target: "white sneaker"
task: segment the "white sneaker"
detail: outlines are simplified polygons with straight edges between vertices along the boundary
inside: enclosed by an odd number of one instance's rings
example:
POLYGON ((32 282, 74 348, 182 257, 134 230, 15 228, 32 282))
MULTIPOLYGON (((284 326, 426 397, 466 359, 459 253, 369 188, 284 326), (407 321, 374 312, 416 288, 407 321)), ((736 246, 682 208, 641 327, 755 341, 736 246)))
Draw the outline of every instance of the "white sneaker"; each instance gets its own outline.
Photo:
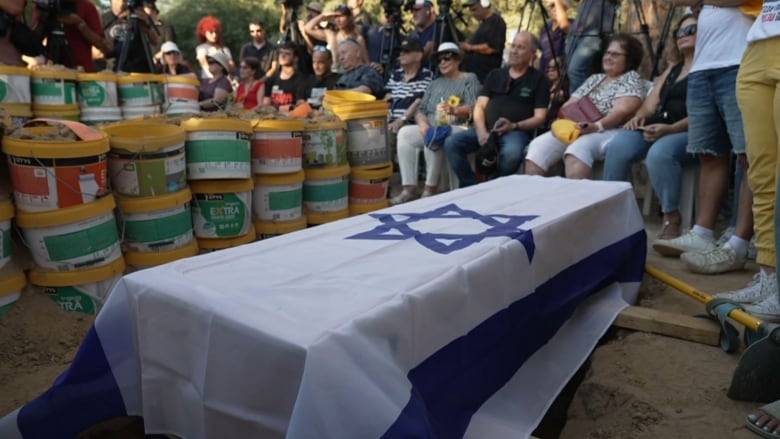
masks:
POLYGON ((745 311, 753 316, 768 322, 772 322, 776 323, 780 322, 780 293, 779 295, 776 284, 774 291, 762 301, 751 304, 744 307, 745 311))
POLYGON ((737 303, 746 304, 751 304, 761 302, 773 294, 777 294, 777 281, 774 273, 769 275, 762 271, 754 275, 753 280, 744 288, 735 291, 719 293, 714 295, 715 298, 724 299, 737 303))
POLYGON ((683 253, 688 252, 705 252, 716 248, 715 240, 711 238, 705 238, 689 230, 688 232, 676 238, 670 239, 658 239, 653 242, 653 249, 664 256, 678 256, 683 253))
POLYGON ((736 227, 730 226, 722 232, 716 243, 717 246, 721 246, 728 242, 731 237, 734 233, 736 227))
POLYGON ((750 260, 755 260, 757 256, 757 250, 755 244, 756 243, 755 238, 756 240, 755 235, 754 235, 749 242, 746 258, 750 260))
POLYGON ((707 274, 716 274, 743 269, 747 261, 745 257, 737 255, 735 250, 727 243, 706 252, 686 252, 680 255, 680 259, 684 262, 687 268, 694 273, 707 274))

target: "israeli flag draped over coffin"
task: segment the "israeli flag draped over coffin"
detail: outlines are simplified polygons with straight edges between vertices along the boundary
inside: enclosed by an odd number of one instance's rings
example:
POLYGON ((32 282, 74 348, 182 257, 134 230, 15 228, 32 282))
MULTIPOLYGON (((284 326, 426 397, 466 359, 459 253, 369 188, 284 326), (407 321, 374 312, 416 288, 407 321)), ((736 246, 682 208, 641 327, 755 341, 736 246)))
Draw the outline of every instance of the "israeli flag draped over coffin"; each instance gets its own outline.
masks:
POLYGON ((147 432, 171 433, 186 438, 394 438, 423 437, 516 438, 530 435, 561 388, 586 358, 619 311, 635 299, 644 268, 646 237, 633 192, 629 184, 513 176, 244 246, 187 259, 125 276, 115 288, 73 363, 45 394, 0 420, 0 438, 68 438, 102 420, 130 414, 144 416, 147 432))

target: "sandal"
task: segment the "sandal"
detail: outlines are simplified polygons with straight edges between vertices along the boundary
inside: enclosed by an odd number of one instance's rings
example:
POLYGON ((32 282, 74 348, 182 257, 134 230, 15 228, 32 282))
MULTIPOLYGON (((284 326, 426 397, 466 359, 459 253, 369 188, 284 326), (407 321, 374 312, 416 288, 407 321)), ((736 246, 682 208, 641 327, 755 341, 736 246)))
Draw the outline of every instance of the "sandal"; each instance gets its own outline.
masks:
POLYGON ((678 237, 682 235, 681 228, 681 221, 670 221, 668 220, 664 222, 661 230, 657 236, 657 239, 662 240, 666 240, 673 239, 678 237))
POLYGON ((763 438, 772 439, 780 438, 780 401, 775 401, 760 408, 754 412, 747 415, 745 422, 746 427, 763 438))
POLYGON ((389 200, 389 204, 392 206, 408 202, 413 200, 419 198, 419 194, 404 189, 402 192, 397 195, 389 200))

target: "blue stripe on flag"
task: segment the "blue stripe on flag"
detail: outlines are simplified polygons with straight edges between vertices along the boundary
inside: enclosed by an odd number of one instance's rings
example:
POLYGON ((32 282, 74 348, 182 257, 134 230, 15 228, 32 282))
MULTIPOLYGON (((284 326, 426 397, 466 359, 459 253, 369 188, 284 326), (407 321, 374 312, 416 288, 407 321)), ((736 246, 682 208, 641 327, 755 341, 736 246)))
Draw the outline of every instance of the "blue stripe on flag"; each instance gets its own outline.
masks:
POLYGON ((70 368, 59 376, 51 388, 36 399, 21 408, 17 418, 17 424, 24 439, 42 438, 49 439, 72 438, 84 430, 104 420, 127 415, 122 397, 94 326, 87 334, 70 368))
POLYGON ((587 258, 567 268, 538 288, 535 292, 493 315, 464 336, 458 338, 442 348, 409 372, 408 377, 412 385, 410 399, 395 421, 384 434, 383 438, 455 438, 463 436, 474 413, 496 392, 507 383, 528 358, 552 337, 587 297, 615 282, 638 282, 642 279, 646 255, 646 233, 642 230, 593 254, 587 258))

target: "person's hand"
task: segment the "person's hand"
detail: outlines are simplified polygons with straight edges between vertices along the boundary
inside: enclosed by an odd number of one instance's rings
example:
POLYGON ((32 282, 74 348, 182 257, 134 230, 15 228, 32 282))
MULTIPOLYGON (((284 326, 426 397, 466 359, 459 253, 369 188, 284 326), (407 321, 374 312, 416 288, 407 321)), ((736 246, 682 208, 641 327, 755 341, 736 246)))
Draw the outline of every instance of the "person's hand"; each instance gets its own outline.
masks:
POLYGON ((471 51, 472 47, 472 45, 466 42, 462 42, 461 44, 460 42, 460 47, 464 52, 468 52, 471 51))
POLYGON ((384 69, 382 65, 382 64, 375 62, 370 62, 370 66, 381 75, 382 74, 384 74, 384 69))
POLYGON ((79 23, 83 21, 78 15, 71 13, 72 14, 68 14, 57 17, 57 20, 61 23, 65 25, 72 25, 76 26, 80 24, 79 23))
POLYGON ((455 108, 448 104, 450 103, 446 102, 442 102, 437 105, 437 111, 441 111, 449 115, 453 114, 455 108))
POLYGON ((393 133, 397 133, 404 124, 404 120, 402 119, 396 119, 395 121, 391 122, 388 126, 389 130, 393 133))
POLYGON ((419 131, 422 137, 424 138, 430 126, 427 122, 423 122, 425 123, 419 123, 418 125, 419 131))
POLYGON ((644 137, 645 141, 649 142, 653 142, 662 137, 670 132, 670 126, 666 124, 652 124, 644 127, 644 137))
POLYGON ((484 146, 488 142, 489 134, 486 130, 480 130, 477 130, 477 136, 478 142, 480 146, 484 146))
POLYGON ((592 133, 598 132, 598 128, 595 123, 579 122, 576 124, 576 128, 580 131, 580 135, 584 135, 592 133))
POLYGON ((501 116, 496 122, 493 127, 493 131, 500 135, 504 135, 506 133, 511 131, 515 129, 515 124, 507 119, 501 116))
POLYGON ((623 128, 627 130, 636 130, 640 127, 644 126, 645 120, 646 119, 643 117, 636 116, 632 118, 627 122, 626 122, 623 128))

